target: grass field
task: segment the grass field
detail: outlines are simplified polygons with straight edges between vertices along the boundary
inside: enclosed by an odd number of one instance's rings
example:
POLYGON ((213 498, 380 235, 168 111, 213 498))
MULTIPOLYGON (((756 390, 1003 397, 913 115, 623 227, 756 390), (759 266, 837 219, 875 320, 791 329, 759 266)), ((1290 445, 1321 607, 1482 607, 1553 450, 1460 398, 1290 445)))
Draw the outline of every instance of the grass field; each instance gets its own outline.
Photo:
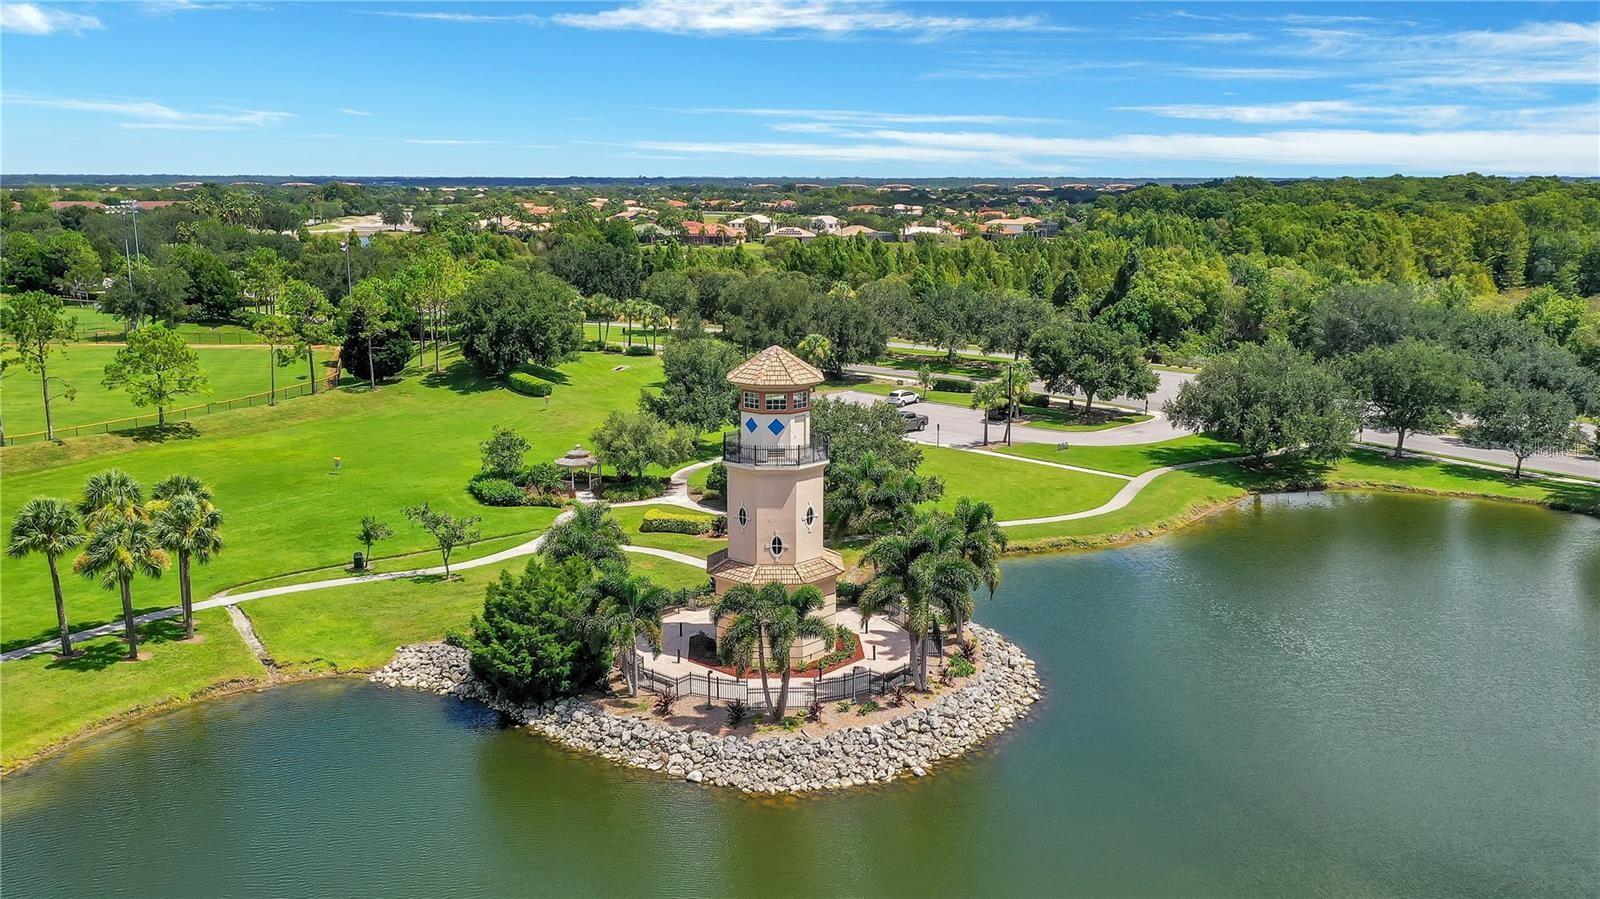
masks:
MULTIPOLYGON (((1 450, 5 473, 0 513, 6 532, 19 505, 37 494, 76 498, 89 474, 109 467, 123 467, 147 486, 174 472, 192 473, 212 485, 224 516, 226 547, 213 564, 195 568, 196 595, 205 596, 225 587, 307 569, 346 564, 356 548, 355 527, 362 514, 373 513, 391 524, 396 536, 376 547, 382 556, 428 549, 432 541, 402 518, 402 507, 424 500, 453 513, 480 515, 485 537, 535 531, 547 526, 558 510, 547 508, 485 508, 470 498, 464 484, 479 468, 478 445, 498 423, 514 427, 533 444, 530 461, 555 458, 589 435, 610 409, 634 407, 639 390, 660 378, 659 359, 586 353, 580 360, 560 367, 567 380, 546 403, 483 381, 457 361, 443 375, 408 379, 376 390, 350 389, 286 403, 201 418, 161 441, 138 435, 111 435, 1 450), (342 468, 335 474, 331 462, 342 456, 342 468)), ((42 558, 5 563, 0 580, 6 601, 0 612, 0 644, 10 647, 48 638, 55 625, 47 572, 42 558)), ((106 621, 118 612, 114 593, 70 576, 65 581, 75 628, 106 621)), ((140 608, 160 608, 174 603, 178 587, 171 577, 156 582, 141 579, 133 588, 140 608)))
MULTIPOLYGON (((671 505, 659 505, 631 506, 613 509, 613 514, 634 545, 645 546, 677 552, 703 559, 727 545, 725 539, 670 533, 653 532, 647 533, 638 530, 646 511, 653 508, 674 514, 695 515, 694 511, 671 505)), ((639 559, 648 557, 636 556, 630 558, 639 559)))
POLYGON ((236 681, 265 680, 266 672, 228 621, 226 610, 214 609, 196 613, 197 629, 204 639, 192 645, 173 641, 182 637, 181 625, 175 618, 148 624, 142 628, 146 641, 141 647, 151 658, 137 663, 124 663, 125 644, 113 636, 80 643, 84 657, 62 661, 51 655, 41 655, 0 665, 0 687, 6 700, 0 704, 0 758, 6 766, 79 732, 89 725, 133 711, 185 700, 218 684, 236 681))
POLYGON ((1137 475, 1155 468, 1241 454, 1236 445, 1201 435, 1195 435, 1152 444, 1116 446, 1072 446, 1065 450, 1046 444, 1019 444, 1009 447, 994 447, 995 452, 1128 475, 1137 475))
MULTIPOLYGON (((155 414, 154 408, 134 406, 126 392, 103 388, 104 369, 120 347, 109 344, 74 344, 57 353, 50 362, 50 375, 63 378, 78 391, 75 400, 58 397, 51 403, 55 428, 91 424, 130 417, 155 414)), ((268 392, 270 349, 262 345, 246 346, 194 346, 210 382, 210 393, 183 397, 175 405, 184 407, 268 392)), ((8 434, 27 434, 45 429, 38 375, 12 365, 4 373, 0 401, 0 411, 8 434)), ((308 382, 310 369, 303 359, 276 370, 279 390, 308 382)), ((325 366, 333 353, 332 348, 318 351, 319 373, 325 378, 330 370, 325 366)), ((60 390, 59 381, 52 389, 53 394, 60 390)))
POLYGON ((1120 479, 1073 472, 1006 460, 955 449, 924 446, 920 473, 938 475, 946 484, 941 507, 951 507, 962 495, 987 500, 994 506, 996 517, 1001 520, 1034 517, 1078 511, 1098 507, 1118 492, 1125 482, 1120 479))

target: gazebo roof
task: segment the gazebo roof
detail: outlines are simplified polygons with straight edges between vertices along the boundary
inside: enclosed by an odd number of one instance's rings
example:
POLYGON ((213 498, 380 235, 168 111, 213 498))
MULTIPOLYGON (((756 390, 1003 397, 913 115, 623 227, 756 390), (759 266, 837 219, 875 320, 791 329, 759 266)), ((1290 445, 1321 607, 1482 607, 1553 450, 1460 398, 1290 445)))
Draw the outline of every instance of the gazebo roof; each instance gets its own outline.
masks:
POLYGON ((763 350, 728 373, 727 378, 733 384, 744 387, 765 387, 784 388, 807 387, 822 383, 825 379, 823 373, 782 347, 774 345, 763 350))
POLYGON ((554 464, 560 467, 578 469, 595 467, 599 464, 598 459, 580 445, 576 444, 573 449, 569 451, 563 456, 557 459, 554 464))

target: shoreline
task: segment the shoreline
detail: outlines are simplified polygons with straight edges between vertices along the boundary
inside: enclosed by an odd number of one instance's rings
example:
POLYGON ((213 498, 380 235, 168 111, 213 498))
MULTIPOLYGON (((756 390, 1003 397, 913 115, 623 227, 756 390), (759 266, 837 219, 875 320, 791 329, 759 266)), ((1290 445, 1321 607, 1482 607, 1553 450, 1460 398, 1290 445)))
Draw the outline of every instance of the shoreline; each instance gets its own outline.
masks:
MULTIPOLYGON (((1297 486, 1279 485, 1248 489, 1241 496, 1202 505, 1151 524, 1134 527, 1111 534, 1088 537, 1041 537, 1015 541, 1003 555, 1019 557, 1112 549, 1175 534, 1254 496, 1311 492, 1391 493, 1446 499, 1464 499, 1493 502, 1505 502, 1600 519, 1600 513, 1535 500, 1467 492, 1450 492, 1410 486, 1352 481, 1331 481, 1297 486)), ((250 690, 324 678, 347 677, 367 678, 381 668, 316 671, 277 671, 266 680, 221 681, 182 699, 138 706, 89 725, 23 757, 0 764, 0 781, 50 758, 83 741, 115 729, 193 704, 250 690)))

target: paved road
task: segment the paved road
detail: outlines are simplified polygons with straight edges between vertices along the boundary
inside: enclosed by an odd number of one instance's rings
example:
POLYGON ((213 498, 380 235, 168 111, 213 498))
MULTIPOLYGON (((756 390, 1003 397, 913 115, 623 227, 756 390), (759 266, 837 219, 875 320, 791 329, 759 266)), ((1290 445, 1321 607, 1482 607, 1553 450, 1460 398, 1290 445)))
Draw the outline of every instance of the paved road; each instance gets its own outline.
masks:
MULTIPOLYGON (((1405 451, 1450 456, 1494 465, 1510 467, 1515 465, 1515 457, 1507 451, 1480 448, 1467 445, 1458 437, 1450 435, 1408 434, 1405 443, 1405 451)), ((1595 479, 1600 477, 1600 458, 1590 455, 1568 454, 1535 454, 1524 461, 1524 468, 1564 475, 1595 479)), ((1395 445, 1395 433, 1368 429, 1361 434, 1361 441, 1391 448, 1395 445)))
MULTIPOLYGON (((1103 446, 1154 443, 1183 436, 1189 432, 1175 427, 1162 415, 1149 421, 1099 431, 1071 432, 1013 424, 1012 442, 1103 446)), ((939 403, 921 402, 907 408, 928 416, 929 424, 925 431, 909 433, 908 437, 921 443, 963 447, 981 444, 984 433, 983 417, 981 411, 939 403)), ((845 390, 827 395, 831 397, 865 405, 884 402, 883 396, 859 391, 845 390)), ((992 442, 1003 440, 1004 422, 989 425, 989 437, 992 442)))
MULTIPOLYGON (((1193 373, 1181 372, 1157 371, 1158 388, 1146 397, 1130 397, 1096 398, 1096 404, 1110 404, 1140 411, 1159 411, 1167 400, 1176 396, 1182 384, 1194 378, 1193 373)), ((905 381, 910 386, 915 386, 917 376, 916 372, 906 369, 874 365, 858 364, 844 367, 847 372, 879 378, 905 381)), ((981 380, 958 374, 947 374, 939 377, 965 381, 981 380)), ((1042 381, 1034 381, 1029 385, 1035 392, 1045 392, 1045 386, 1042 381)), ((1062 398, 1070 397, 1079 401, 1083 399, 1082 395, 1056 394, 1062 398)))

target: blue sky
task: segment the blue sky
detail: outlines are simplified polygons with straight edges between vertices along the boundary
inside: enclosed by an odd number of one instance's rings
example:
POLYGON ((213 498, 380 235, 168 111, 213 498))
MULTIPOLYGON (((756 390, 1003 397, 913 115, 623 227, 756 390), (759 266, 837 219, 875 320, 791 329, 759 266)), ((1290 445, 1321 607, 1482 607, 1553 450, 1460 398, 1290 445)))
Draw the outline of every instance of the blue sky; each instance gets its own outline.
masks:
POLYGON ((1490 173, 1600 175, 1600 14, 1595 3, 1239 4, 896 3, 841 0, 605 0, 587 4, 437 3, 7 3, 0 7, 0 169, 6 172, 554 176, 1170 176, 1490 173))

